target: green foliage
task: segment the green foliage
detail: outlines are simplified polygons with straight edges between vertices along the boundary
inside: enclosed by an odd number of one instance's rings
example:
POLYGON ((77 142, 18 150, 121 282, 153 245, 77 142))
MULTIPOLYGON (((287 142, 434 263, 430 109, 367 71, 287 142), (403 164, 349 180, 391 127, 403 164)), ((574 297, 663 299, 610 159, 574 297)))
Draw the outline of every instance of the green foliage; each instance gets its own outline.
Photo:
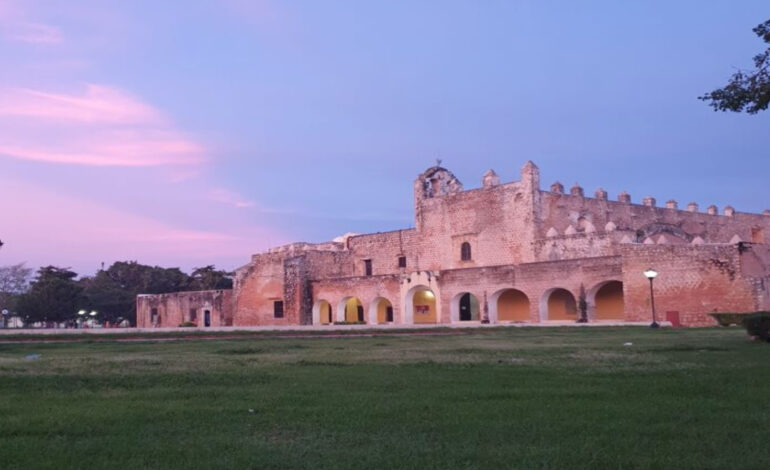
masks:
POLYGON ((179 324, 179 327, 195 327, 197 326, 194 322, 188 321, 186 321, 179 324))
POLYGON ((87 308, 95 310, 99 313, 101 320, 116 322, 126 318, 135 325, 135 309, 136 295, 143 293, 153 294, 187 290, 190 285, 190 277, 178 268, 164 268, 140 264, 134 261, 113 263, 108 269, 98 271, 95 276, 81 279, 81 283, 84 287, 87 304, 87 308))
POLYGON ((585 289, 583 284, 581 282, 580 288, 578 304, 578 309, 580 313, 578 320, 577 318, 577 323, 588 323, 587 312, 588 305, 586 299, 586 294, 585 289))
MULTIPOLYGON (((770 102, 770 46, 765 51, 757 55, 753 59, 756 70, 752 71, 746 71, 740 70, 734 73, 726 86, 699 97, 702 101, 710 101, 709 105, 713 107, 715 111, 729 111, 738 112, 745 111, 751 115, 767 109, 770 102)), ((753 32, 766 43, 770 45, 770 19, 754 28, 753 32)))
POLYGON ((233 287, 232 274, 222 270, 216 270, 212 264, 204 267, 195 268, 191 275, 191 284, 194 290, 230 289, 233 287))
POLYGON ((746 329, 747 333, 751 336, 759 338, 770 343, 770 312, 766 311, 762 311, 747 315, 743 319, 743 325, 746 329))
POLYGON ((191 276, 176 268, 167 268, 145 265, 132 261, 127 262, 115 262, 108 269, 98 271, 95 276, 83 278, 81 282, 85 290, 87 308, 99 311, 99 318, 113 323, 126 319, 132 324, 136 324, 136 295, 141 294, 156 294, 183 291, 232 288, 232 280, 227 277, 228 273, 210 266, 195 269, 191 276))
POLYGON ((39 269, 30 289, 19 297, 17 304, 19 314, 23 317, 26 323, 42 321, 63 322, 74 319, 78 309, 82 308, 83 298, 83 288, 74 280, 77 274, 69 269, 50 266, 39 269))
POLYGON ((47 321, 61 322, 74 319, 78 310, 82 309, 98 311, 98 321, 114 323, 126 320, 135 325, 136 295, 141 294, 157 294, 181 291, 233 288, 229 272, 216 269, 213 265, 196 268, 190 276, 179 269, 145 265, 132 261, 113 263, 109 268, 100 270, 94 276, 84 277, 76 281, 77 274, 71 270, 50 266, 40 269, 33 283, 28 286, 28 281, 31 270, 22 264, 4 267, 0 267, 0 308, 16 311, 28 322, 47 321))

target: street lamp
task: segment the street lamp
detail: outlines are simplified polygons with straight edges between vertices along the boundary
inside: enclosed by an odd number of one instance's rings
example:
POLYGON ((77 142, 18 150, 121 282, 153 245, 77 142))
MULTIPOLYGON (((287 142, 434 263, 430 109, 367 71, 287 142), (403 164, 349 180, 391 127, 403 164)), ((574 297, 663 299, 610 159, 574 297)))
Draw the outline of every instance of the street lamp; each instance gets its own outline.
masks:
MULTIPOLYGON (((8 316, 10 312, 6 309, 3 309, 2 312, 3 323, 3 327, 4 329, 8 328, 8 316)), ((2 243, 3 242, 0 242, 0 246, 2 243)))
POLYGON ((650 293, 652 316, 652 322, 650 325, 651 328, 658 328, 659 326, 656 320, 655 306, 654 301, 653 282, 654 278, 658 275, 658 272, 651 268, 649 268, 643 272, 644 276, 649 279, 650 283, 650 293))

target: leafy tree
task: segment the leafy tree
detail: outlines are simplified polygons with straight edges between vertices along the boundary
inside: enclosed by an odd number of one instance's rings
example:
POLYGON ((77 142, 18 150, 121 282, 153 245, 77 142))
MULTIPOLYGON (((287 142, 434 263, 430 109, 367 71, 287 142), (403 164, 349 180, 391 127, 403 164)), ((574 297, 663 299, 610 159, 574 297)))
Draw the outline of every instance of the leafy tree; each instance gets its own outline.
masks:
POLYGON ((20 296, 17 305, 19 312, 26 322, 49 321, 62 322, 74 319, 83 302, 83 288, 75 281, 76 273, 66 268, 48 266, 39 269, 35 278, 31 285, 29 290, 20 296))
MULTIPOLYGON (((770 102, 770 46, 766 50, 753 58, 756 70, 752 71, 746 71, 740 70, 734 73, 726 86, 699 97, 700 100, 708 101, 715 111, 727 111, 740 112, 745 111, 751 115, 767 109, 770 102)), ((770 44, 770 19, 752 29, 752 31, 766 43, 770 44)))
POLYGON ((118 282, 106 274, 106 271, 99 271, 95 276, 83 278, 80 282, 84 289, 85 302, 88 309, 98 311, 100 320, 115 323, 123 319, 132 320, 135 307, 135 296, 134 289, 124 287, 118 282))
POLYGON ((203 267, 195 268, 191 275, 192 283, 191 287, 195 290, 231 289, 233 287, 232 274, 222 270, 216 270, 215 265, 210 265, 203 267))
POLYGON ((25 292, 29 287, 29 280, 33 269, 26 267, 24 263, 20 263, 13 265, 0 267, 0 310, 5 309, 11 311, 15 311, 15 304, 19 296, 25 292))
POLYGON ((140 264, 134 261, 128 262, 115 262, 106 270, 99 270, 95 276, 84 278, 81 282, 85 290, 88 308, 99 312, 99 318, 113 323, 126 318, 134 325, 136 314, 135 307, 137 294, 155 294, 189 290, 192 284, 191 277, 177 268, 165 268, 140 264))

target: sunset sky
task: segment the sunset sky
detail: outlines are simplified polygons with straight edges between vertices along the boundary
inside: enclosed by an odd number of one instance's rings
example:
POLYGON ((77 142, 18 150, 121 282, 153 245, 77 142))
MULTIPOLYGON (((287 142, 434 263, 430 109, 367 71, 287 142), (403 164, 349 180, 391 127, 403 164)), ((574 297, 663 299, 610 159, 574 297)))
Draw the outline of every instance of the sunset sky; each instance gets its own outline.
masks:
POLYGON ((91 275, 103 261, 131 260, 186 269, 211 263, 228 270, 246 263, 253 252, 292 241, 324 241, 344 233, 390 230, 412 226, 412 181, 438 158, 469 188, 479 187, 483 172, 493 167, 505 182, 517 179, 520 167, 528 158, 539 164, 544 188, 557 179, 568 187, 579 181, 589 195, 600 185, 613 197, 627 189, 635 203, 652 194, 661 206, 667 200, 734 206, 739 211, 757 212, 770 207, 770 111, 755 116, 716 113, 695 97, 722 85, 737 68, 750 68, 752 56, 764 48, 750 29, 770 17, 767 1, 462 1, 210 0, 206 1, 0 0, 0 240, 0 266, 25 261, 32 267, 54 263, 91 275))

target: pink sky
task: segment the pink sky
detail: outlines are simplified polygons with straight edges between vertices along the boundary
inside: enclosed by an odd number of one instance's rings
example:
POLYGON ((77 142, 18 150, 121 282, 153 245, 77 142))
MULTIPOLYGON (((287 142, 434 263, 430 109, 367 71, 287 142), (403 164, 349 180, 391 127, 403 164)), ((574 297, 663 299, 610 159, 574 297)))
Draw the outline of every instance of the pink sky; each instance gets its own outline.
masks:
MULTIPOLYGON (((282 236, 239 213, 255 204, 226 186, 223 181, 205 175, 218 165, 217 155, 204 141, 181 128, 168 113, 124 87, 113 84, 86 81, 88 73, 79 73, 79 79, 65 79, 73 63, 86 64, 85 70, 93 68, 89 58, 71 44, 89 42, 88 36, 69 37, 61 27, 43 22, 44 3, 0 0, 0 45, 31 56, 32 60, 18 61, 21 69, 61 72, 64 79, 43 80, 34 75, 21 73, 5 81, 0 75, 0 164, 4 165, 0 178, 2 219, 0 237, 6 245, 0 250, 1 264, 25 262, 34 267, 50 264, 72 267, 87 275, 104 263, 126 260, 186 268, 217 263, 228 269, 247 262, 250 254, 282 240, 282 236), (177 212, 190 212, 191 205, 208 219, 205 226, 177 218, 177 212), (89 185, 98 180, 99 184, 90 192, 89 185), (132 203, 141 193, 142 202, 132 203)), ((85 7, 73 5, 70 15, 85 7)))
POLYGON ((645 196, 733 208, 758 213, 770 206, 767 145, 770 111, 753 116, 714 112, 696 97, 724 84, 735 68, 751 68, 751 58, 765 47, 750 29, 767 19, 767 0, 744 0, 739 8, 727 8, 727 1, 688 3, 651 0, 644 2, 501 1, 201 0, 137 0, 118 2, 99 0, 0 0, 0 241, 0 265, 26 261, 32 266, 54 264, 90 274, 102 263, 127 260, 185 268, 213 264, 229 269, 246 263, 252 253, 289 241, 326 241, 347 232, 372 232, 406 228, 413 225, 413 178, 440 158, 469 189, 479 186, 483 172, 492 167, 505 182, 517 179, 521 165, 531 159, 540 167, 543 188, 555 181, 581 184, 589 194, 603 186, 613 198, 624 189, 638 202, 645 196))

